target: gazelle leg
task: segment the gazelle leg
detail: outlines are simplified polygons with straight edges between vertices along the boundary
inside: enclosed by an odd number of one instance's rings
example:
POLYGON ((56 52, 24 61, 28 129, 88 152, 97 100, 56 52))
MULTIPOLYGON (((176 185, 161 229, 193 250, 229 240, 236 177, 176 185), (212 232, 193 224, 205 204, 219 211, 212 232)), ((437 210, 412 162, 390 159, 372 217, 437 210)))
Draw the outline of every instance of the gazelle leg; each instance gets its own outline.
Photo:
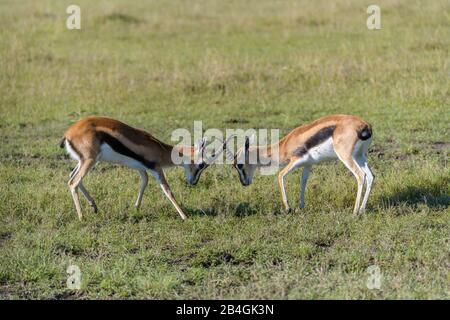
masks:
POLYGON ((346 160, 344 163, 347 167, 354 175, 357 181, 357 194, 353 212, 356 216, 359 212, 359 210, 361 201, 362 193, 365 181, 365 175, 363 171, 356 165, 355 161, 351 160, 353 161, 346 160))
POLYGON ((84 186, 82 182, 80 182, 78 186, 79 188, 79 189, 85 197, 89 204, 92 208, 95 214, 96 213, 98 212, 98 209, 96 204, 93 198, 88 192, 84 186))
POLYGON ((181 217, 184 221, 186 218, 186 216, 174 197, 166 180, 164 172, 161 168, 157 168, 154 170, 152 170, 152 173, 155 178, 166 196, 171 202, 174 206, 181 217))
POLYGON ((302 210, 304 207, 304 199, 306 186, 308 178, 310 173, 311 167, 309 166, 305 166, 303 169, 302 175, 301 178, 301 183, 300 202, 299 206, 302 210))
POLYGON ((374 178, 373 174, 368 166, 367 162, 366 157, 361 157, 363 158, 358 159, 358 163, 359 163, 361 168, 364 172, 366 176, 366 188, 363 200, 360 209, 360 213, 364 213, 371 191, 374 178))
MULTIPOLYGON (((81 181, 78 186, 80 190, 83 194, 87 200, 89 204, 93 209, 94 213, 97 213, 98 210, 94 200, 90 195, 82 183, 81 181)), ((70 175, 70 179, 69 182, 70 182, 78 171, 80 167, 80 163, 77 164, 77 165, 72 171, 70 175)))
POLYGON ((136 199, 135 207, 138 209, 140 207, 144 192, 148 184, 148 176, 146 171, 144 170, 139 170, 139 172, 141 180, 140 184, 140 188, 137 200, 136 199))
POLYGON ((343 148, 335 148, 336 153, 339 158, 344 164, 352 173, 355 177, 357 181, 358 186, 356 199, 353 212, 356 216, 359 212, 361 199, 365 178, 365 173, 360 167, 354 159, 352 154, 353 146, 349 147, 348 148, 348 144, 345 149, 343 148))
POLYGON ((70 183, 75 175, 78 171, 80 167, 81 163, 80 161, 71 172, 69 176, 69 183, 70 183))
POLYGON ((278 182, 282 197, 282 200, 286 211, 289 213, 290 209, 286 192, 285 188, 284 177, 291 171, 300 164, 298 163, 298 159, 294 159, 296 160, 291 160, 291 161, 287 166, 282 169, 278 175, 278 182))
POLYGON ((72 171, 70 175, 70 179, 69 179, 68 183, 71 193, 75 206, 78 216, 81 221, 82 217, 82 216, 80 204, 78 192, 78 188, 76 187, 72 188, 71 185, 82 164, 81 160, 77 165, 72 171))
POLYGON ((72 196, 76 209, 78 216, 79 219, 82 220, 82 214, 81 207, 79 199, 78 190, 79 184, 81 183, 82 179, 88 172, 90 168, 92 168, 95 163, 95 159, 87 159, 83 161, 80 161, 78 170, 77 171, 72 177, 69 181, 68 185, 71 191, 72 196))

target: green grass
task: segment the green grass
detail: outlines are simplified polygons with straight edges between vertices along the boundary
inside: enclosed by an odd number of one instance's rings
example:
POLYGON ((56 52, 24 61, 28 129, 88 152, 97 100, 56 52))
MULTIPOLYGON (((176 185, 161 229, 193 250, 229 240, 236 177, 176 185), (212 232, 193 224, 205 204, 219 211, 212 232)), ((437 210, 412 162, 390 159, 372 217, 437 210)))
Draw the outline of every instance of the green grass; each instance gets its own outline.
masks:
MULTIPOLYGON (((366 9, 373 1, 265 1, 119 1, 97 2, 81 0, 82 31, 69 31, 65 27, 67 1, 5 1, 0 2, 0 298, 80 298, 194 298, 284 298, 450 299, 449 253, 450 215, 449 125, 450 103, 450 7, 447 1, 378 1, 382 15, 382 30, 372 32, 366 28, 366 9), (69 170, 75 164, 56 146, 67 126, 87 115, 107 115, 146 129, 167 143, 173 130, 182 127, 192 130, 194 120, 202 120, 205 128, 279 128, 283 134, 297 126, 333 112, 360 115, 374 126, 374 139, 369 160, 376 178, 367 214, 357 220, 351 213, 356 191, 355 180, 340 163, 315 167, 308 185, 305 209, 284 215, 274 176, 257 176, 251 186, 243 189, 230 165, 208 168, 195 188, 186 187, 181 169, 168 171, 168 181, 190 217, 184 223, 154 182, 147 189, 140 212, 132 208, 139 186, 138 173, 103 163, 97 166, 84 182, 97 201, 100 211, 94 215, 84 201, 85 221, 78 221, 67 185, 69 170), (77 264, 82 271, 82 289, 77 291, 66 289, 67 266, 77 264), (381 291, 366 289, 367 266, 379 265, 383 276, 381 291)), ((295 172, 286 179, 291 206, 298 202, 299 175, 295 172)))

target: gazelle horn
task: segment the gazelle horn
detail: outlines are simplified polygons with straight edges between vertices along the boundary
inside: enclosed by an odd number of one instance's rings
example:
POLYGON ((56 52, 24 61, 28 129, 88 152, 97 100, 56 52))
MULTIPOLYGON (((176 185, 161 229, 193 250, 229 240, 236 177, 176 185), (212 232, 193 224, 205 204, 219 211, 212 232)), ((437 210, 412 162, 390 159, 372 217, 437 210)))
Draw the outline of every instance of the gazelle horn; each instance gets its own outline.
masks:
POLYGON ((224 151, 225 151, 228 158, 229 157, 231 153, 231 156, 234 157, 232 153, 228 148, 227 145, 230 140, 236 136, 234 133, 233 135, 229 136, 226 141, 222 141, 222 140, 216 137, 214 138, 222 142, 222 146, 220 150, 217 154, 213 154, 213 155, 205 161, 209 164, 210 164, 216 160, 220 154, 224 151))

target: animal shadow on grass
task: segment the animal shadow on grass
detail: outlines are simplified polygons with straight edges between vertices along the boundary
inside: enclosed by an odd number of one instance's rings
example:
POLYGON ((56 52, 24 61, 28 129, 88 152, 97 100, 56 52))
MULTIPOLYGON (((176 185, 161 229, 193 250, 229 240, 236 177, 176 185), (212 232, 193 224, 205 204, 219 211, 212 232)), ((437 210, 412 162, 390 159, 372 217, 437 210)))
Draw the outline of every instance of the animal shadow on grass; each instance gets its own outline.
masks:
POLYGON ((251 205, 247 202, 241 202, 243 203, 239 203, 235 209, 235 211, 234 215, 237 217, 243 217, 253 215, 257 213, 257 211, 256 209, 251 207, 251 205))
POLYGON ((218 214, 217 210, 214 208, 200 208, 202 209, 194 208, 190 208, 184 207, 184 210, 187 216, 217 216, 218 214))
POLYGON ((389 206, 398 206, 404 204, 410 207, 415 207, 420 204, 423 204, 430 208, 434 208, 436 209, 449 207, 450 203, 450 195, 442 192, 442 189, 449 185, 450 179, 442 177, 437 181, 428 181, 426 187, 410 185, 400 185, 396 186, 395 192, 389 195, 380 198, 380 202, 389 206))
MULTIPOLYGON (((253 215, 257 213, 256 209, 251 207, 251 205, 247 202, 242 202, 244 203, 239 203, 234 209, 230 207, 230 213, 235 216, 238 217, 243 217, 253 215)), ((204 208, 200 209, 196 208, 186 208, 184 209, 187 215, 190 216, 216 216, 220 213, 219 212, 216 208, 204 208)))

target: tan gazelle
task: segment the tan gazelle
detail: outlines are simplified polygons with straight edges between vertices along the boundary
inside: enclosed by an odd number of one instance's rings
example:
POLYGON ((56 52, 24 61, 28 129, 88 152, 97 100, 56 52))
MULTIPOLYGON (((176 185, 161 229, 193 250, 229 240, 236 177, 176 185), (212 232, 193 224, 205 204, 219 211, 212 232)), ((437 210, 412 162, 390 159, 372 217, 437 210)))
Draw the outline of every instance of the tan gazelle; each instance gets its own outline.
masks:
POLYGON ((202 138, 194 147, 188 146, 173 146, 160 141, 144 130, 134 128, 117 120, 105 117, 86 117, 69 127, 60 143, 61 148, 65 147, 67 151, 78 163, 70 175, 69 186, 79 219, 83 219, 78 192, 80 190, 96 213, 97 207, 93 199, 83 185, 82 180, 93 166, 98 162, 103 161, 117 163, 138 170, 141 178, 140 190, 135 205, 139 209, 148 180, 147 170, 152 174, 166 196, 173 204, 183 220, 186 216, 174 197, 166 180, 163 169, 169 167, 177 165, 184 168, 187 182, 191 185, 195 185, 198 181, 201 174, 220 153, 206 160, 202 157, 206 141, 202 138), (172 154, 177 154, 181 163, 174 163, 172 154))
POLYGON ((304 197, 307 180, 312 166, 324 161, 338 159, 342 161, 355 177, 358 185, 355 205, 353 212, 356 214, 364 212, 369 197, 374 177, 367 163, 367 154, 372 138, 372 129, 370 124, 358 117, 349 115, 332 115, 323 117, 311 123, 300 126, 293 130, 277 143, 269 146, 251 146, 250 138, 246 136, 245 145, 234 155, 234 166, 238 172, 241 183, 245 186, 251 184, 255 169, 269 163, 274 164, 282 168, 278 175, 278 181, 285 210, 290 210, 285 188, 284 177, 294 169, 300 167, 304 167, 301 180, 300 208, 304 207, 304 197), (361 204, 363 187, 366 182, 365 193, 361 204), (256 159, 252 164, 250 159, 256 159))

